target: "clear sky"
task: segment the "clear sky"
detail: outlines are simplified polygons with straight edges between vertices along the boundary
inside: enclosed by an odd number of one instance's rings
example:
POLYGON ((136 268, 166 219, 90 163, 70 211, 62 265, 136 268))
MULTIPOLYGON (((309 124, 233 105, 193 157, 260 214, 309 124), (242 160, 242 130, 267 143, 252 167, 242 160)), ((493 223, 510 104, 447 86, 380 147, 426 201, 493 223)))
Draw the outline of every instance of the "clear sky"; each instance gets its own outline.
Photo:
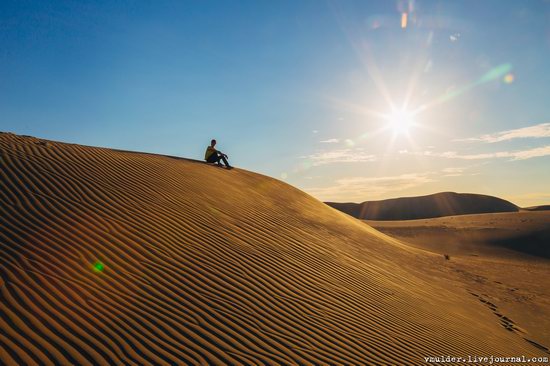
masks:
POLYGON ((550 2, 533 0, 384 1, 90 1, 4 0, 0 2, 0 130, 67 142, 189 157, 201 159, 211 138, 218 139, 218 147, 229 155, 233 165, 287 181, 324 201, 360 201, 452 191, 492 194, 524 206, 550 203, 550 2))

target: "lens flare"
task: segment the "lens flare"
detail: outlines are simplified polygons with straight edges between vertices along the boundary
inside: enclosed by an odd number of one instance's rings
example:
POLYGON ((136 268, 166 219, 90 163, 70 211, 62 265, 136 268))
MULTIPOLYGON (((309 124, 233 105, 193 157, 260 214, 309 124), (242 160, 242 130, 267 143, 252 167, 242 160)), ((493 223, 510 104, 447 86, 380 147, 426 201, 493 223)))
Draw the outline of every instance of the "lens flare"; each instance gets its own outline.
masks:
POLYGON ((401 28, 403 28, 403 29, 407 27, 408 16, 407 13, 403 12, 401 18, 401 28))
MULTIPOLYGON (((487 72, 481 77, 476 81, 470 83, 458 88, 450 90, 443 95, 421 108, 424 110, 431 106, 440 104, 448 101, 480 85, 494 80, 498 80, 505 75, 509 74, 512 69, 512 65, 508 63, 502 64, 492 69, 487 72)), ((420 112, 420 109, 415 112, 420 112)), ((513 82, 513 75, 512 80, 513 82)))
POLYGON ((96 261, 93 265, 92 267, 94 272, 103 272, 105 268, 104 264, 102 262, 98 261, 96 261))
POLYGON ((504 76, 503 80, 506 84, 510 84, 513 83, 515 78, 513 74, 511 73, 509 73, 504 76))
POLYGON ((498 79, 502 76, 510 72, 512 68, 512 64, 506 63, 498 66, 492 69, 483 75, 475 84, 479 84, 487 82, 493 80, 498 79))

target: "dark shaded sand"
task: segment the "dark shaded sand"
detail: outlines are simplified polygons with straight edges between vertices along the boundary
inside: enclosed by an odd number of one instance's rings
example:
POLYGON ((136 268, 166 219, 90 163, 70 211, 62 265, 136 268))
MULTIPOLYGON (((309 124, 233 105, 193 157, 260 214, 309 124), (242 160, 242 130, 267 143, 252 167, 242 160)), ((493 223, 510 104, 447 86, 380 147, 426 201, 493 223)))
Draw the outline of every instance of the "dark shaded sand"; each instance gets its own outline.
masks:
POLYGON ((550 205, 538 205, 540 206, 535 206, 524 208, 523 209, 523 210, 532 211, 550 211, 550 205))
POLYGON ((350 215, 356 218, 368 220, 409 220, 468 214, 504 212, 516 212, 520 209, 511 202, 496 197, 484 195, 465 193, 443 192, 424 196, 410 197, 405 197, 375 201, 368 201, 361 203, 345 203, 325 202, 330 206, 350 215))
POLYGON ((231 365, 269 364, 274 365, 421 365, 425 356, 446 355, 545 356, 545 351, 522 330, 511 328, 476 296, 471 295, 471 288, 450 278, 454 269, 442 256, 407 246, 277 180, 240 169, 226 170, 193 161, 158 155, 117 151, 0 134, 0 363, 10 365, 178 365, 182 364, 231 365))
POLYGON ((412 246, 425 249, 441 255, 448 254, 451 260, 445 261, 447 267, 459 277, 453 280, 459 282, 458 286, 465 285, 482 299, 498 308, 494 312, 514 320, 516 327, 521 328, 529 338, 545 345, 550 344, 550 211, 527 212, 521 212, 454 216, 431 219, 400 221, 364 221, 370 225, 385 233, 408 243, 412 246))

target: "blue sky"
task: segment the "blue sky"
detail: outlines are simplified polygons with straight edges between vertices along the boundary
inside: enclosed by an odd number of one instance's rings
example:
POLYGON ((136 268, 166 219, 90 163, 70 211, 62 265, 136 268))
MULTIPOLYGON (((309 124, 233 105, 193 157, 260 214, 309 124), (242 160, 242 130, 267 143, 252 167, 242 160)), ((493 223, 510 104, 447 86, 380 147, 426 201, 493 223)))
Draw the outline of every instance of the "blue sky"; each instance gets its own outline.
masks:
POLYGON ((495 194, 521 205, 550 203, 550 72, 550 2, 534 1, 219 1, 91 1, 1 1, 0 8, 0 130, 75 143, 200 158, 211 137, 219 140, 219 148, 228 153, 234 165, 282 179, 323 200, 357 201, 449 191, 495 194), (410 125, 407 129, 392 128, 392 107, 405 113, 410 125))

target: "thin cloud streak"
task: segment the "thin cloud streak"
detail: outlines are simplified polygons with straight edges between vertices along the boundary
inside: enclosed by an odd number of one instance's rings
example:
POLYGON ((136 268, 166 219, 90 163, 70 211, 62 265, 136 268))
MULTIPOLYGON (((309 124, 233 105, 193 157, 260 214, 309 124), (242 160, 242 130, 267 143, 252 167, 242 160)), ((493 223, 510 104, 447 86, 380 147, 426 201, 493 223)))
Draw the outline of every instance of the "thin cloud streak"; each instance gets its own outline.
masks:
POLYGON ((335 163, 350 163, 367 162, 371 162, 377 160, 375 155, 368 154, 358 149, 339 149, 329 151, 321 152, 301 157, 309 160, 312 164, 312 166, 317 166, 335 163))
POLYGON ((445 168, 442 170, 443 176, 450 177, 462 176, 464 171, 468 168, 460 167, 448 167, 450 168, 445 168))
POLYGON ((440 153, 431 151, 416 152, 400 151, 401 155, 402 154, 431 157, 435 157, 452 159, 473 160, 477 160, 501 158, 510 158, 510 161, 514 161, 523 160, 550 155, 550 145, 525 150, 513 151, 505 151, 489 153, 471 154, 461 154, 455 151, 449 151, 440 153))
POLYGON ((319 141, 321 143, 336 143, 340 142, 340 140, 335 138, 332 138, 330 139, 319 141))
POLYGON ((498 133, 482 135, 483 136, 464 139, 457 139, 453 141, 475 142, 494 143, 503 141, 507 141, 520 138, 537 138, 550 137, 550 123, 545 123, 536 125, 517 129, 503 131, 498 133))

